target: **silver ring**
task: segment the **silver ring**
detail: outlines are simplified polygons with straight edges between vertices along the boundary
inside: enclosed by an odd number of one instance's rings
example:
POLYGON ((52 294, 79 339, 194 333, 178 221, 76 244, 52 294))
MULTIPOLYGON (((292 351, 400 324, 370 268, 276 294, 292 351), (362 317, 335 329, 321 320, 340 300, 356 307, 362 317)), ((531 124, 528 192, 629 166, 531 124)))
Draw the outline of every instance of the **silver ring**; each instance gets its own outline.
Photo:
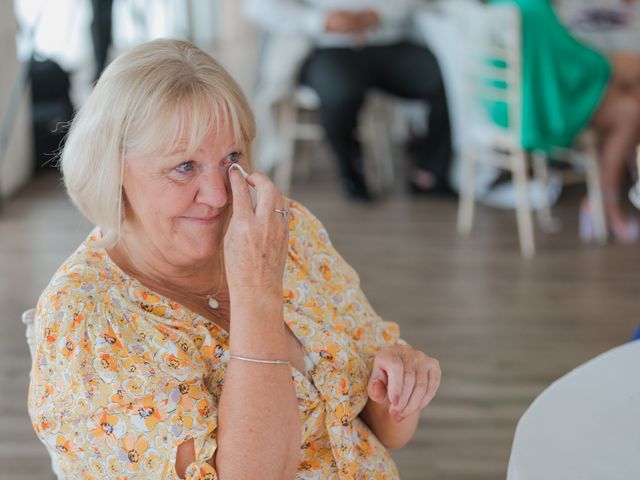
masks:
POLYGON ((274 209, 274 212, 281 214, 283 217, 284 218, 286 219, 289 213, 287 210, 283 209, 274 209))

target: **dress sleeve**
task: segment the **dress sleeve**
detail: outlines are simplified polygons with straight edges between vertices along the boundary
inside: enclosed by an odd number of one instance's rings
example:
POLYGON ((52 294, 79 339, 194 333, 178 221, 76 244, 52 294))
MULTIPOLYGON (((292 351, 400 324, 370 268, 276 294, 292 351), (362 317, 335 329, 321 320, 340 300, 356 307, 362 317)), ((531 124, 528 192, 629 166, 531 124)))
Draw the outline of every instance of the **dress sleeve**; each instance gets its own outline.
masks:
POLYGON ((190 378, 179 373, 169 374, 169 370, 188 372, 188 356, 170 352, 165 336, 144 328, 144 319, 111 310, 108 303, 93 301, 91 297, 79 298, 70 286, 45 291, 39 303, 37 315, 36 347, 29 391, 29 411, 36 433, 50 452, 61 473, 70 478, 178 478, 175 469, 176 447, 189 437, 194 439, 196 462, 187 468, 187 479, 217 479, 216 471, 205 461, 213 456, 216 447, 215 434, 217 422, 215 405, 202 379, 197 376, 190 378), (139 329, 132 329, 131 324, 137 324, 139 329))
POLYGON ((329 301, 328 309, 331 321, 335 322, 335 327, 342 330, 356 340, 361 352, 367 356, 374 355, 381 347, 405 343, 400 337, 399 327, 396 323, 383 320, 374 310, 361 288, 358 274, 343 258, 334 247, 326 230, 318 219, 302 205, 293 202, 291 206, 292 214, 292 229, 295 248, 299 256, 298 262, 302 270, 317 284, 323 289, 329 301))

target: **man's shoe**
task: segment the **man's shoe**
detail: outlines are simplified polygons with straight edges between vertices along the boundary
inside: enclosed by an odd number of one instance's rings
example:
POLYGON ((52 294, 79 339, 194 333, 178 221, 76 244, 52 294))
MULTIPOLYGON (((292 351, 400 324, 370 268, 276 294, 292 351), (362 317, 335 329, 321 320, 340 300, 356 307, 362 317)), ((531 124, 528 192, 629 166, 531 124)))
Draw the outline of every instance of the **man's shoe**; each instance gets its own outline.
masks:
POLYGON ((356 202, 360 202, 367 203, 371 202, 375 199, 370 192, 364 181, 359 180, 347 179, 343 179, 344 190, 346 195, 349 200, 356 202))

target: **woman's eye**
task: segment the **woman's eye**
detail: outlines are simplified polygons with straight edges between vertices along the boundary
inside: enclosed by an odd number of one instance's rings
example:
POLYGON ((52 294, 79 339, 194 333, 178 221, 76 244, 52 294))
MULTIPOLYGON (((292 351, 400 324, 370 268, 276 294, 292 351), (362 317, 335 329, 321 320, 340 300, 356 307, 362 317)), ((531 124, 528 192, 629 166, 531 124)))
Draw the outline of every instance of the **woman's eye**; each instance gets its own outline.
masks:
POLYGON ((185 174, 188 173, 194 169, 194 166, 193 161, 187 161, 180 164, 176 167, 175 166, 174 171, 181 174, 185 174))
POLYGON ((237 163, 240 159, 242 155, 241 152, 234 151, 228 155, 226 159, 228 164, 230 164, 237 163))

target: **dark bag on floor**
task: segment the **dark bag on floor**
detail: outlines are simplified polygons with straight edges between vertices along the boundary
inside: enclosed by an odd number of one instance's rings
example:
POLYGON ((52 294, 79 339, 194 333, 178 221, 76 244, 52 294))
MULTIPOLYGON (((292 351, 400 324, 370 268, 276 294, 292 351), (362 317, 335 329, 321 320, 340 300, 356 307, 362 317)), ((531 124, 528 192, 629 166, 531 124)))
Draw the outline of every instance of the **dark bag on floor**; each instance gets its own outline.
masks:
POLYGON ((70 86, 69 74, 62 69, 57 63, 51 60, 45 60, 41 61, 32 59, 30 63, 30 76, 32 96, 32 115, 34 139, 34 159, 36 167, 56 167, 56 158, 62 145, 69 124, 73 115, 73 107, 69 96, 70 86))

